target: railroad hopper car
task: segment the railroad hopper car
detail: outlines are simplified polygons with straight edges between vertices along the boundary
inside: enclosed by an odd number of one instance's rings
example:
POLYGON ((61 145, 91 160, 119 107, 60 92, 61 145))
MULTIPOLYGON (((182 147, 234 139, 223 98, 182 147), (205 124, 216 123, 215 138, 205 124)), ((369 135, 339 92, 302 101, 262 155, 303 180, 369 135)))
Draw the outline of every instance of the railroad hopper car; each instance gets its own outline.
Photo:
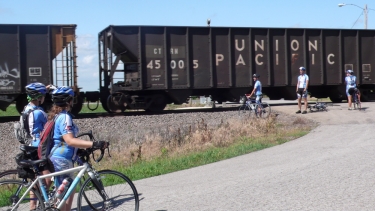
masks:
POLYGON ((252 74, 257 73, 261 75, 260 80, 263 86, 263 93, 271 99, 278 99, 283 98, 289 100, 296 99, 296 85, 300 66, 306 67, 310 80, 309 91, 312 96, 320 98, 330 97, 332 101, 338 102, 346 98, 344 78, 346 70, 351 69, 355 72, 364 100, 375 99, 373 94, 375 79, 375 71, 371 71, 375 64, 375 30, 320 29, 282 28, 244 28, 222 27, 176 27, 154 26, 109 26, 99 33, 99 53, 100 87, 101 100, 106 109, 110 111, 122 111, 130 109, 162 110, 169 103, 182 104, 191 96, 211 96, 213 100, 220 102, 238 100, 241 95, 251 92, 253 84, 252 74))
MULTIPOLYGON (((30 83, 35 82, 40 82, 46 84, 55 84, 59 86, 65 85, 73 87, 76 93, 75 106, 72 113, 77 113, 81 110, 83 99, 80 95, 79 89, 77 83, 77 74, 75 36, 76 25, 56 25, 0 24, 0 109, 5 111, 8 106, 15 101, 17 110, 21 112, 27 103, 25 91, 25 86, 30 83)), ((48 108, 52 105, 51 97, 47 95, 44 105, 48 108)))

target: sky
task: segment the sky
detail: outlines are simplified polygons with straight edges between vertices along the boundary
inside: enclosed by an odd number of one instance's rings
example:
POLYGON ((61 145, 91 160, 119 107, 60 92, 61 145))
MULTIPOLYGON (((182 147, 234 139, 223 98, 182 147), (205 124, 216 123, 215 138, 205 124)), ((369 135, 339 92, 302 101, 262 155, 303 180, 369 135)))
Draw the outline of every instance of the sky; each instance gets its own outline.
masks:
POLYGON ((0 0, 0 24, 77 24, 77 44, 78 83, 83 91, 95 91, 99 89, 98 68, 98 55, 97 34, 109 25, 146 25, 169 26, 206 26, 206 20, 211 18, 211 26, 244 27, 269 27, 292 28, 321 28, 364 29, 364 17, 362 8, 367 4, 370 9, 368 13, 368 29, 375 29, 375 1, 363 0, 353 0, 346 2, 330 0, 221 0, 90 0, 0 0), (338 7, 338 3, 355 4, 359 6, 347 5, 343 7, 338 7))

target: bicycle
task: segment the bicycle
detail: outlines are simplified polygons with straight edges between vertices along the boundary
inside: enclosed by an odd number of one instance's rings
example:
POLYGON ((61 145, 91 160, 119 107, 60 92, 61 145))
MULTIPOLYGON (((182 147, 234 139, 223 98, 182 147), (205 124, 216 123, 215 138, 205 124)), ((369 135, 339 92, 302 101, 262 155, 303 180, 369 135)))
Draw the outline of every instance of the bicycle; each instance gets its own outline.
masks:
POLYGON ((355 111, 357 109, 361 110, 361 103, 359 97, 359 90, 356 88, 354 88, 354 90, 352 94, 353 101, 353 105, 355 111))
POLYGON ((327 107, 327 103, 322 102, 318 102, 318 98, 317 101, 314 105, 309 105, 308 107, 310 110, 310 112, 319 111, 328 111, 327 107))
MULTIPOLYGON (((78 211, 89 210, 139 210, 139 200, 137 191, 131 180, 120 172, 109 170, 96 171, 92 166, 90 162, 90 154, 96 162, 100 162, 104 155, 104 149, 102 149, 98 159, 95 159, 94 152, 96 150, 88 149, 84 150, 80 149, 78 155, 82 163, 82 165, 66 170, 45 175, 38 175, 34 181, 26 183, 19 180, 8 180, 0 181, 0 210, 28 210, 28 201, 33 200, 37 201, 37 206, 38 210, 48 210, 55 211, 60 209, 65 203, 74 190, 84 174, 87 172, 89 177, 82 185, 78 194, 77 207, 78 211), (56 187, 52 192, 47 192, 43 179, 66 174, 78 171, 77 175, 74 179, 63 197, 60 199, 56 197, 56 187), (123 193, 114 193, 114 197, 109 195, 114 187, 123 193), (27 198, 29 192, 33 192, 36 198, 27 198), (126 186, 123 188, 119 188, 120 185, 126 186), (23 191, 22 188, 28 188, 23 191), (129 191, 128 194, 124 192, 129 191)), ((23 167, 32 167, 48 161, 46 160, 25 160, 20 162, 23 167)), ((95 140, 91 132, 80 135, 87 135, 93 141, 95 140)), ((108 154, 109 156, 109 147, 108 154)))
POLYGON ((240 117, 246 115, 250 116, 251 117, 255 116, 255 109, 256 105, 255 100, 254 98, 247 99, 247 97, 246 96, 242 96, 240 102, 241 103, 243 104, 239 107, 239 115, 240 117))
MULTIPOLYGON (((27 180, 31 179, 32 182, 35 178, 35 177, 41 175, 38 166, 34 165, 35 166, 18 169, 14 169, 5 171, 1 173, 0 174, 0 182, 3 180, 18 180, 22 182, 22 185, 19 185, 19 186, 15 192, 15 193, 19 194, 13 196, 17 196, 21 195, 18 192, 21 190, 22 186, 28 186, 29 182, 30 184, 32 183, 27 180)), ((33 160, 37 160, 37 147, 34 147, 25 145, 21 145, 20 147, 21 153, 16 156, 16 160, 25 159, 33 160)), ((83 195, 86 200, 87 204, 91 204, 87 198, 86 194, 84 192, 83 195)), ((35 189, 37 189, 40 193, 39 185, 36 185, 35 189)), ((49 195, 53 195, 53 191, 56 191, 54 190, 50 191, 49 190, 49 195)), ((83 139, 82 134, 77 136, 78 137, 82 139, 83 139)), ((83 181, 85 181, 86 180, 84 176, 82 176, 83 181)), ((80 164, 79 159, 76 163, 80 164)), ((80 183, 82 187, 82 179, 80 183)), ((52 186, 53 190, 54 186, 52 186)))

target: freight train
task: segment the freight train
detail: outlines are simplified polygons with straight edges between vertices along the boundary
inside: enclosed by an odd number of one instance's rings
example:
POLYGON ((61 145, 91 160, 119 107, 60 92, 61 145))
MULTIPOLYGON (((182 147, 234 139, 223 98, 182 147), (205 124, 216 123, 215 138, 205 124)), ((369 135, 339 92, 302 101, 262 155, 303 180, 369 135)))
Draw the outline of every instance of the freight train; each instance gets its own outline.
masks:
POLYGON ((75 25, 0 25, 0 109, 4 109, 15 100, 19 112, 25 104, 24 86, 28 83, 38 81, 47 84, 65 85, 72 86, 77 94, 75 101, 74 112, 78 113, 82 107, 83 102, 101 102, 107 112, 122 112, 128 109, 143 109, 147 111, 162 111, 168 103, 182 104, 192 96, 211 96, 212 100, 220 102, 227 101, 237 101, 240 96, 251 91, 253 85, 252 74, 258 73, 263 86, 263 92, 272 100, 281 99, 292 100, 296 99, 295 87, 300 66, 305 66, 310 79, 309 91, 312 96, 320 98, 329 97, 334 103, 346 99, 344 79, 346 70, 351 69, 355 72, 364 101, 374 99, 375 71, 371 70, 375 63, 375 30, 321 29, 279 28, 210 27, 136 26, 108 26, 98 34, 99 91, 81 92, 77 84, 77 78, 79 73, 76 62, 75 25))

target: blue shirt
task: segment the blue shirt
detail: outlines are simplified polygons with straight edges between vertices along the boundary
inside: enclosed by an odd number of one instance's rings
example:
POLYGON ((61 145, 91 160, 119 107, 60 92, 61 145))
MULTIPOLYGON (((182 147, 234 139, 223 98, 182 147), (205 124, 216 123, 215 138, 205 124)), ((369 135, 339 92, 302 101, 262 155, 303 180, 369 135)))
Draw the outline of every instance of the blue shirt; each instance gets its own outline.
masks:
POLYGON ((260 81, 258 80, 257 80, 254 85, 255 90, 256 88, 255 95, 258 96, 262 95, 262 85, 260 81))
POLYGON ((47 115, 44 111, 42 107, 36 106, 29 103, 26 107, 25 106, 24 112, 28 112, 31 108, 33 111, 29 114, 28 119, 28 121, 30 134, 33 139, 32 143, 31 141, 31 146, 38 146, 40 141, 40 134, 43 130, 44 126, 47 121, 47 115))
POLYGON ((309 82, 309 78, 307 74, 302 74, 304 75, 299 75, 298 78, 299 85, 298 88, 306 88, 307 82, 308 80, 309 82))
POLYGON ((351 76, 346 76, 345 79, 346 85, 346 89, 349 90, 351 88, 356 88, 356 76, 350 75, 351 76))
POLYGON ((54 146, 51 151, 52 153, 51 157, 56 157, 74 160, 77 149, 77 148, 70 146, 67 145, 62 136, 71 133, 75 138, 78 134, 79 130, 77 126, 73 123, 71 115, 66 111, 62 111, 57 117, 55 121, 53 140, 54 140, 54 146))

